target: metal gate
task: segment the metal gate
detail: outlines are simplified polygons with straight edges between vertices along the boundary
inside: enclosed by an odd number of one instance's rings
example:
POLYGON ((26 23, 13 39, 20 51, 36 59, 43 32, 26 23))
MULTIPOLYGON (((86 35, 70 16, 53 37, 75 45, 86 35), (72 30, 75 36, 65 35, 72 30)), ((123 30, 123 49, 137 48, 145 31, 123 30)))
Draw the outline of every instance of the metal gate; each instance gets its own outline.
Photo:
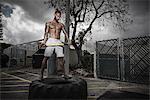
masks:
POLYGON ((105 40, 96 42, 96 49, 97 47, 96 51, 97 65, 96 63, 97 67, 97 76, 100 78, 104 78, 119 79, 120 75, 118 74, 120 73, 119 70, 120 72, 119 64, 120 66, 119 61, 119 39, 113 39, 109 40, 105 40))
POLYGON ((116 79, 118 80, 131 82, 142 83, 146 84, 149 83, 149 79, 150 63, 150 58, 149 54, 150 48, 149 49, 150 43, 150 37, 148 36, 144 37, 133 38, 123 39, 121 40, 117 39, 105 40, 96 42, 96 72, 98 77, 101 78, 116 79))
POLYGON ((150 63, 150 58, 149 54, 150 48, 150 37, 141 37, 139 38, 124 39, 123 41, 123 43, 122 47, 123 45, 122 51, 124 56, 124 59, 122 59, 124 63, 124 80, 132 82, 143 83, 149 84, 147 83, 149 83, 149 79, 150 63), (126 56, 128 57, 125 58, 125 56, 126 56))

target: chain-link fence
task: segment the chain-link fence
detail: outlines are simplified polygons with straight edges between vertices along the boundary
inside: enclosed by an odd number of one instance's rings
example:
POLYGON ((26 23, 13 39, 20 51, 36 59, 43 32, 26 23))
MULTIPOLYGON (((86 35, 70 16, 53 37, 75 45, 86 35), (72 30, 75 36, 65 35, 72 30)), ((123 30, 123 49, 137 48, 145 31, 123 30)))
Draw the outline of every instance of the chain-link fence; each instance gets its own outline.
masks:
POLYGON ((10 56, 9 57, 8 67, 13 67, 28 66, 32 66, 32 55, 39 49, 38 44, 38 42, 41 40, 37 40, 37 41, 30 42, 16 45, 11 46, 8 48, 4 50, 4 53, 8 55, 6 56, 10 56))
POLYGON ((111 39, 113 40, 108 40, 98 41, 96 44, 96 54, 97 62, 96 60, 97 64, 97 76, 101 78, 105 78, 118 79, 119 77, 118 73, 119 69, 119 62, 118 55, 119 57, 118 48, 119 50, 118 46, 119 40, 117 39, 111 39))
POLYGON ((144 37, 142 37, 123 39, 121 40, 117 39, 105 40, 96 42, 96 72, 98 77, 100 78, 104 78, 115 79, 125 81, 141 83, 145 83, 145 84, 149 83, 149 79, 150 61, 149 53, 150 49, 149 47, 150 45, 150 37, 148 36, 144 37))
POLYGON ((127 56, 126 59, 122 59, 124 60, 124 68, 125 70, 124 75, 124 79, 128 81, 136 82, 141 83, 147 83, 149 79, 150 63, 150 59, 149 52, 150 50, 149 45, 150 41, 150 37, 140 37, 140 38, 124 39, 123 42, 123 49, 122 47, 123 51, 124 57, 127 56))

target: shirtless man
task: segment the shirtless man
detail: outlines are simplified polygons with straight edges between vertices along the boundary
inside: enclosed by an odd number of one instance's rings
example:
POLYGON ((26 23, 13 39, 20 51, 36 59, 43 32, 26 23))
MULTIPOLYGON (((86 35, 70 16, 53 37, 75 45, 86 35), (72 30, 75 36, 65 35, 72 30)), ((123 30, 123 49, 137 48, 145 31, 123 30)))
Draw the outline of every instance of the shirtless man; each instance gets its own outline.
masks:
POLYGON ((57 68, 57 72, 60 72, 60 74, 65 75, 64 65, 64 61, 63 46, 62 48, 63 43, 60 40, 60 34, 62 30, 63 32, 64 33, 66 38, 67 38, 68 42, 70 42, 68 35, 65 30, 65 28, 63 24, 59 22, 59 20, 61 17, 61 13, 57 8, 54 14, 54 19, 51 21, 46 23, 45 28, 44 40, 41 44, 41 46, 45 45, 46 47, 44 55, 43 62, 42 60, 41 73, 40 77, 42 80, 43 76, 44 70, 46 67, 47 60, 48 60, 51 55, 52 55, 54 50, 55 50, 55 52, 57 56, 58 67, 57 68))

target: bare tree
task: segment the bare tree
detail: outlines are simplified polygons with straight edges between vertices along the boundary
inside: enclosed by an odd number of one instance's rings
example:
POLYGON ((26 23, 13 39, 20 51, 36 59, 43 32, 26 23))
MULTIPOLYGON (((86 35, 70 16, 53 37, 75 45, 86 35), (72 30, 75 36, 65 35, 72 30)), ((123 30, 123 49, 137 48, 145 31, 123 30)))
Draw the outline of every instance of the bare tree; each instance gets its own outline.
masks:
MULTIPOLYGON (((84 36, 85 38, 86 34, 91 33, 91 30, 93 25, 95 21, 99 21, 99 23, 104 24, 104 21, 112 21, 114 26, 124 30, 125 29, 124 25, 129 22, 131 21, 129 17, 128 19, 129 12, 128 14, 129 5, 127 1, 128 0, 71 0, 70 7, 70 17, 71 19, 70 26, 72 29, 72 45, 74 46, 78 56, 78 62, 80 66, 81 62, 80 62, 82 57, 81 52, 82 46, 84 42, 84 36), (83 24, 87 26, 86 27, 82 27, 83 24), (78 39, 78 43, 77 44, 76 39, 78 39)), ((66 5, 65 0, 50 0, 45 2, 46 3, 48 3, 50 7, 53 6, 53 7, 61 9, 63 11, 68 10, 64 8, 66 5)))

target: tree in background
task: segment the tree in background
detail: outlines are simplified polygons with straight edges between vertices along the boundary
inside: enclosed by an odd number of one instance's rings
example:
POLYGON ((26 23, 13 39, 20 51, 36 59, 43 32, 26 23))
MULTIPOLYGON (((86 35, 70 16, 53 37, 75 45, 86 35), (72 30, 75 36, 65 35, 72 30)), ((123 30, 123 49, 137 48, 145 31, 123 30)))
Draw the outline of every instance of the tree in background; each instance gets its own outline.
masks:
MULTIPOLYGON (((74 46, 78 56, 78 64, 81 65, 82 53, 82 47, 84 43, 84 37, 85 39, 87 34, 92 34, 91 30, 93 26, 94 22, 98 21, 101 25, 105 26, 105 22, 112 23, 114 24, 112 25, 120 29, 124 30, 126 24, 131 22, 131 18, 130 20, 129 15, 128 9, 129 11, 129 5, 127 1, 128 0, 70 0, 70 29, 72 33, 71 39, 72 41, 72 45, 74 46)), ((57 8, 65 12, 66 2, 66 0, 48 0, 43 3, 50 5, 48 6, 51 7, 57 8)))

